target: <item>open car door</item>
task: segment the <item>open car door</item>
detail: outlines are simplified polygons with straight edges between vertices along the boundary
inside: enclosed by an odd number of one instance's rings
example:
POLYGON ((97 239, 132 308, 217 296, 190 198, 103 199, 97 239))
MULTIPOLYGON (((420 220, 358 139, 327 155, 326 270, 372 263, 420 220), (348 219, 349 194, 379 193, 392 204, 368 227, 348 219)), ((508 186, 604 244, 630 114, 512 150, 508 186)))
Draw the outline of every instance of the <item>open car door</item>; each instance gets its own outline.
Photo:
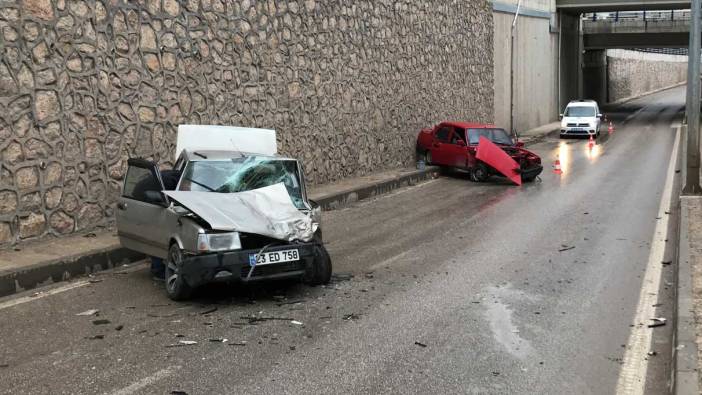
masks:
POLYGON ((164 188, 160 173, 155 163, 142 159, 129 159, 127 171, 121 196, 117 204, 116 216, 119 239, 123 247, 149 255, 164 258, 166 257, 168 248, 168 235, 165 223, 168 213, 168 201, 163 192, 164 188))
POLYGON ((516 184, 521 186, 522 182, 519 164, 507 154, 504 150, 484 136, 480 136, 479 143, 476 154, 476 158, 484 162, 505 176, 516 184))

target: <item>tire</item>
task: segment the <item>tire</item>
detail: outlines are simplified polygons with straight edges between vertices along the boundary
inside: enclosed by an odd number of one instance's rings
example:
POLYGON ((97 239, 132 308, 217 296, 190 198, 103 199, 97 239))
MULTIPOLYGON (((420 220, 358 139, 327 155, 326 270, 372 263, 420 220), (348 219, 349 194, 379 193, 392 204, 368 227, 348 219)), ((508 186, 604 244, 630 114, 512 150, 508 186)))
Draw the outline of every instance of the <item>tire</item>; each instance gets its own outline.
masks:
POLYGON ((529 177, 523 177, 522 180, 523 183, 529 183, 534 181, 536 177, 537 176, 533 176, 529 177))
POLYGON ((180 273, 183 262, 183 253, 177 243, 173 243, 169 249, 168 256, 166 261, 165 276, 165 282, 166 292, 169 298, 175 301, 180 301, 189 299, 192 293, 192 289, 185 281, 180 273))
POLYGON ((424 160, 426 165, 431 165, 433 164, 432 160, 432 156, 431 151, 427 150, 424 153, 424 160))
POLYGON ((330 283, 332 272, 332 265, 330 256, 323 245, 319 244, 314 247, 314 261, 311 270, 305 274, 304 282, 309 286, 316 286, 330 283))
POLYGON ((486 182, 489 177, 490 176, 489 171, 486 165, 482 163, 479 163, 471 169, 471 178, 476 182, 486 182))

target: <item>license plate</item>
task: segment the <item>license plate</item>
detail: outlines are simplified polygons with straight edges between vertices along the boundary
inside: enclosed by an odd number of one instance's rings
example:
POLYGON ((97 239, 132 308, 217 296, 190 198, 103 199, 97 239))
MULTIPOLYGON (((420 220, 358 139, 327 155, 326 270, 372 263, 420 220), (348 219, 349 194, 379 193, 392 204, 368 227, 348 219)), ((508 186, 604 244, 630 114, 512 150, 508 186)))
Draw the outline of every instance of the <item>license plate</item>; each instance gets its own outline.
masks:
POLYGON ((249 254, 249 265, 252 266, 272 264, 286 262, 296 261, 300 259, 298 249, 291 249, 285 250, 272 252, 268 252, 260 254, 249 254))
POLYGON ((572 132, 586 132, 586 130, 581 128, 573 128, 569 130, 572 132))

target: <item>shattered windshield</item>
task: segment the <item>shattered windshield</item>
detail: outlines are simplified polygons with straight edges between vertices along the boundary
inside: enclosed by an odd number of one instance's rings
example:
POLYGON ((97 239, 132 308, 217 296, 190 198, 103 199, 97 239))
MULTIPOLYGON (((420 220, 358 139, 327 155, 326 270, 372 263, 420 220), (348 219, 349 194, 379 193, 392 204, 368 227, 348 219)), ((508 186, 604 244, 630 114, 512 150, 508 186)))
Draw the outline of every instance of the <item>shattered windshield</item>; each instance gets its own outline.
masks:
POLYGON ((306 208, 303 198, 302 187, 296 161, 256 156, 251 156, 218 161, 191 161, 184 170, 179 189, 183 191, 206 191, 224 193, 231 193, 248 191, 274 185, 280 183, 284 184, 294 205, 299 209, 306 208))
POLYGON ((481 136, 485 137, 491 141, 498 144, 513 145, 513 141, 511 136, 503 129, 491 128, 482 128, 478 129, 469 129, 469 144, 478 144, 481 136))

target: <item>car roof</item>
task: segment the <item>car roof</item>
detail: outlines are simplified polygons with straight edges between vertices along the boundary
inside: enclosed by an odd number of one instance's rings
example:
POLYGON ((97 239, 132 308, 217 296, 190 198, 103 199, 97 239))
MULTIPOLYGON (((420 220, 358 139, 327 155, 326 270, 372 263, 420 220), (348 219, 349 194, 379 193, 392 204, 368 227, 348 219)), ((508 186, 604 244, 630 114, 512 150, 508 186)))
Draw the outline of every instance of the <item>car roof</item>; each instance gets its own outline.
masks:
POLYGON ((577 101, 573 101, 569 102, 567 106, 572 107, 579 107, 577 106, 588 107, 597 106, 597 102, 593 100, 579 100, 577 101))
POLYGON ((295 160, 297 159, 277 155, 266 155, 230 150, 199 150, 191 151, 187 150, 183 150, 183 154, 188 161, 211 161, 224 160, 246 156, 253 156, 281 160, 295 160))
POLYGON ((451 126, 466 129, 473 129, 492 128, 496 128, 495 125, 482 123, 467 122, 453 121, 446 121, 441 123, 441 125, 451 126))

